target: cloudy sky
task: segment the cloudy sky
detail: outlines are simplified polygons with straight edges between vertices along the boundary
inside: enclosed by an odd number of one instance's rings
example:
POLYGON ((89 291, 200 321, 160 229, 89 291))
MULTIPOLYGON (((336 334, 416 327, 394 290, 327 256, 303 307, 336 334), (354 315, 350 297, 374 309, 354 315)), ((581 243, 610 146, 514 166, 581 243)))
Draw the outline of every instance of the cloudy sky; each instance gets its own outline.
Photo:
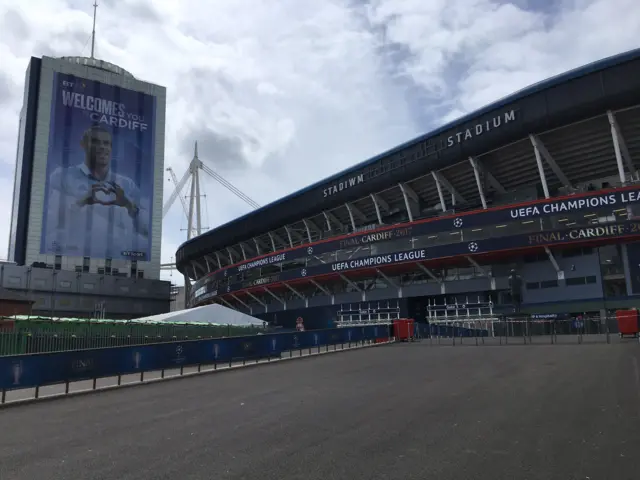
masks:
MULTIPOLYGON (((640 46, 640 8, 635 0, 249 0, 101 0, 98 9, 96 56, 122 66, 139 78, 168 87, 165 164, 182 175, 192 155, 194 140, 198 140, 201 159, 262 205, 542 79, 595 60, 640 46)), ((25 70, 30 56, 90 55, 92 0, 0 0, 0 223, 8 230, 19 110, 21 106, 25 70)), ((214 227, 246 212, 251 208, 212 180, 205 180, 205 226, 214 227)), ((170 262, 177 246, 186 239, 184 214, 177 202, 163 223, 163 262, 170 262)), ((8 231, 0 237, 0 257, 6 257, 8 231)), ((165 199, 171 194, 170 184, 165 182, 165 199)))

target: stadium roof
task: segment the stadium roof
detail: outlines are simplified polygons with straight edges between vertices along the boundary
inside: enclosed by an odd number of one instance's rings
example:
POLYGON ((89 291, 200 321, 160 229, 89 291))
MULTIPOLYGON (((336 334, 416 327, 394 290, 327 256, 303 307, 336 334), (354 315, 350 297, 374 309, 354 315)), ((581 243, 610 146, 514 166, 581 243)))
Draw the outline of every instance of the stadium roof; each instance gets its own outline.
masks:
MULTIPOLYGON (((471 128, 481 121, 490 120, 489 115, 510 108, 521 109, 522 101, 540 94, 553 94, 556 101, 563 99, 563 105, 554 105, 552 99, 541 97, 531 104, 526 104, 527 110, 533 110, 532 106, 536 106, 535 116, 546 118, 533 120, 526 118, 519 129, 513 132, 503 129, 487 141, 470 142, 471 146, 460 145, 444 159, 438 158, 423 165, 423 169, 443 168, 461 161, 471 155, 477 155, 519 139, 530 133, 536 133, 536 128, 553 128, 597 114, 604 114, 603 101, 610 108, 622 107, 621 96, 605 93, 607 85, 602 85, 597 95, 604 97, 596 101, 589 92, 553 91, 558 87, 565 86, 572 81, 640 59, 640 48, 601 60, 542 81, 501 99, 430 132, 279 199, 189 240, 180 246, 176 255, 179 270, 184 262, 214 250, 221 249, 235 242, 246 240, 299 218, 301 209, 306 209, 310 215, 362 196, 365 187, 369 193, 375 191, 376 182, 368 182, 364 188, 354 188, 323 200, 317 193, 328 187, 357 175, 381 161, 425 142, 431 144, 432 140, 447 134, 451 135, 465 128, 471 128), (318 196, 311 199, 312 193, 318 196)), ((398 180, 389 178, 389 183, 398 180)))

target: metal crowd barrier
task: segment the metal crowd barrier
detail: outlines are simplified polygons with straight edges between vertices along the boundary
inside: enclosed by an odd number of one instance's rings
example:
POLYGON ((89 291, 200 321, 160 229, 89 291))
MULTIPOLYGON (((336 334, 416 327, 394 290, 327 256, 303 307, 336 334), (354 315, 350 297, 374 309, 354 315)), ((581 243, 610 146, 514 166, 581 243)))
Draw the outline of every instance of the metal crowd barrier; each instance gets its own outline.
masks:
POLYGON ((579 321, 575 319, 557 320, 537 320, 526 317, 512 318, 508 318, 446 320, 431 323, 423 328, 421 337, 429 341, 430 345, 501 345, 568 344, 608 344, 629 341, 618 334, 616 318, 612 317, 603 318, 597 317, 585 318, 579 321))
POLYGON ((115 386, 122 386, 123 376, 139 375, 139 381, 144 381, 146 372, 160 372, 160 378, 164 378, 165 371, 178 369, 181 376, 189 366, 200 372, 204 366, 213 366, 213 370, 224 367, 272 361, 283 358, 283 354, 289 357, 316 354, 389 341, 390 332, 388 326, 374 325, 302 332, 265 334, 252 336, 141 345, 0 357, 0 403, 4 404, 7 400, 7 392, 23 389, 36 389, 32 396, 39 399, 42 387, 54 385, 63 385, 65 389, 58 394, 70 394, 70 384, 74 382, 92 381, 91 391, 98 388, 98 379, 117 378, 115 386))
POLYGON ((84 321, 20 320, 7 322, 0 321, 0 356, 52 352, 150 344, 212 338, 246 336, 266 331, 264 327, 256 326, 169 324, 158 324, 130 322, 84 321))

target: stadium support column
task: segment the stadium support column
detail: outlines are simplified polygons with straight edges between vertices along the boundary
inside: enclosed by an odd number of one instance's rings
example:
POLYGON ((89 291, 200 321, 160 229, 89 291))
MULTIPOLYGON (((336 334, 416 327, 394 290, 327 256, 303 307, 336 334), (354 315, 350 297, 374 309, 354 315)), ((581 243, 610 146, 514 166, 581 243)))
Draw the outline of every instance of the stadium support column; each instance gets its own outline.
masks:
POLYGON ((309 279, 309 282, 313 284, 319 290, 331 298, 331 305, 335 304, 335 296, 326 288, 321 285, 316 281, 312 279, 309 279))
POLYGON ((544 159, 561 183, 566 187, 569 192, 572 188, 572 185, 568 178, 560 168, 555 160, 548 151, 544 144, 542 142, 537 136, 530 134, 529 137, 533 147, 535 156, 538 163, 538 168, 541 172, 541 179, 544 177, 543 188, 546 188, 545 193, 546 198, 549 198, 549 192, 544 173, 544 168, 542 165, 542 159, 544 159))
POLYGON ((276 247, 274 237, 272 232, 268 232, 268 236, 269 236, 271 243, 273 253, 274 252, 276 251, 276 247))
POLYGON ((419 215, 420 209, 420 201, 418 196, 413 189, 412 189, 407 185, 403 183, 399 183, 398 185, 402 193, 406 209, 410 223, 411 221, 412 223, 414 218, 412 204, 416 206, 416 210, 419 215))
POLYGON ((288 289, 295 295, 299 298, 305 301, 305 308, 308 308, 308 298, 307 298, 296 289, 295 289, 287 283, 286 282, 282 282, 284 286, 288 289))
POLYGON ((310 229, 308 221, 305 219, 302 220, 306 230, 308 241, 310 243, 312 243, 313 240, 312 239, 311 229, 310 229))
POLYGON ((249 312, 251 314, 253 313, 252 309, 253 308, 240 299, 235 294, 231 293, 231 297, 235 299, 235 300, 246 308, 249 312))
POLYGON ((275 294, 270 290, 266 287, 263 287, 263 290, 273 298, 282 304, 284 309, 286 310, 287 306, 286 303, 287 302, 275 294))
POLYGON ((403 291, 402 286, 398 284, 390 278, 379 269, 375 269, 376 273, 382 277, 388 285, 393 287, 397 289, 398 294, 398 298, 402 298, 403 296, 403 291))
POLYGON ((431 278, 437 282, 438 282, 440 286, 441 293, 443 296, 446 292, 445 283, 442 278, 437 277, 431 270, 420 263, 415 263, 415 265, 419 268, 431 278))
POLYGON ((473 157, 469 157, 469 161, 473 169, 477 187, 483 208, 483 209, 487 209, 487 204, 482 183, 480 176, 480 170, 476 161, 473 157))
POLYGON ((441 204, 441 208, 443 212, 447 210, 447 205, 443 194, 442 187, 440 183, 439 178, 436 172, 432 171, 431 173, 435 183, 439 199, 441 204))
POLYGON ((248 291, 244 292, 250 297, 257 303, 261 305, 264 309, 265 313, 266 312, 268 311, 268 307, 266 303, 261 300, 250 292, 248 291))
POLYGON ((347 210, 350 220, 352 228, 352 229, 355 233, 357 227, 355 221, 352 209, 349 203, 345 203, 345 206, 347 210))
POLYGON ((611 110, 607 112, 610 125, 615 154, 620 180, 623 186, 627 184, 624 168, 624 162, 626 164, 632 178, 633 178, 635 172, 635 168, 625 142, 614 114, 611 110))
POLYGON ((218 252, 215 252, 215 256, 219 270, 220 269, 222 268, 222 262, 221 264, 220 256, 218 252))
POLYGON ((383 223, 381 212, 381 207, 387 212, 389 211, 389 207, 387 203, 377 194, 371 193, 370 197, 373 203, 376 213, 376 217, 379 225, 382 225, 383 223))
POLYGON ((293 243, 291 229, 286 225, 284 227, 288 239, 289 245, 292 249, 294 245, 293 243))
POLYGON ((542 186, 545 198, 550 198, 550 195, 544 170, 544 166, 542 161, 542 157, 539 150, 536 146, 534 139, 532 135, 530 135, 530 140, 534 148, 534 153, 537 165, 542 186))
POLYGON ((466 199, 458 192, 442 173, 438 172, 432 172, 432 174, 438 183, 446 189, 452 196, 452 204, 455 205, 456 201, 462 203, 466 203, 466 199))

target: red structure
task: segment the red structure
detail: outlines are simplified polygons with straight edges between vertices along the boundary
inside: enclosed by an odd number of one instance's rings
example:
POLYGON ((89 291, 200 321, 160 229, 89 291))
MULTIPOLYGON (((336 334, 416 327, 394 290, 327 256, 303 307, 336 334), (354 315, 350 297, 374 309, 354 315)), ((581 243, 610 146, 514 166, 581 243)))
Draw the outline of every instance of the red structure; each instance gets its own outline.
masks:
POLYGON ((393 333, 397 341, 413 341, 415 337, 414 333, 415 329, 415 323, 414 319, 397 319, 393 321, 393 333))
POLYGON ((631 335, 632 336, 637 337, 639 332, 638 317, 638 310, 619 310, 615 312, 618 324, 619 331, 621 336, 631 335))

